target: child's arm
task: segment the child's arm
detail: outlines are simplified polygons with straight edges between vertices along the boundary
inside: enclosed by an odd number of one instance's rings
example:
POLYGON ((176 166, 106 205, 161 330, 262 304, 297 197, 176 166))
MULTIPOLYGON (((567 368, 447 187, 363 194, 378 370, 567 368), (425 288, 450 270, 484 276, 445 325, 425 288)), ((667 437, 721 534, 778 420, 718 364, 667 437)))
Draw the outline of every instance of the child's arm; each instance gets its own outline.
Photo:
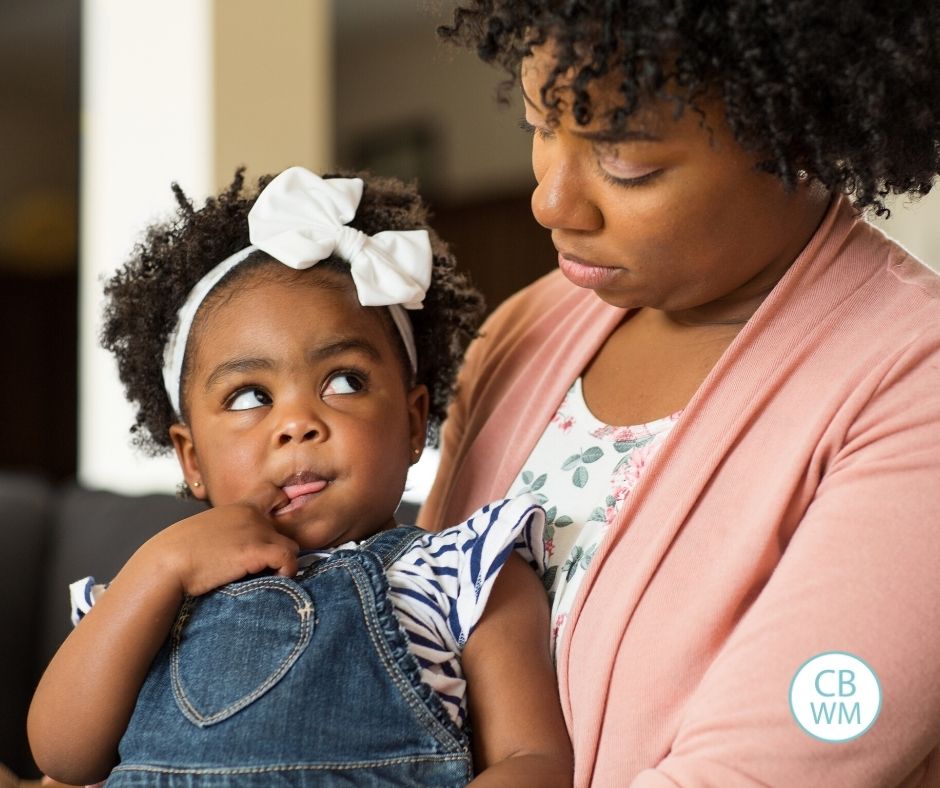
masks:
POLYGON ((172 525, 144 544, 127 562, 98 601, 67 638, 44 673, 32 700, 27 723, 30 743, 37 765, 47 774, 66 783, 85 784, 104 779, 117 761, 117 747, 135 706, 136 698, 150 665, 173 624, 184 595, 199 595, 223 584, 269 568, 289 577, 296 571, 297 544, 277 532, 267 518, 249 506, 235 505, 211 509, 172 525))
POLYGON ((476 788, 487 786, 537 786, 541 788, 571 785, 573 772, 572 752, 559 701, 556 676, 549 651, 549 612, 544 590, 536 575, 515 553, 509 558, 496 580, 482 617, 464 649, 462 662, 467 681, 469 708, 474 734, 475 763, 479 776, 471 783, 476 788))

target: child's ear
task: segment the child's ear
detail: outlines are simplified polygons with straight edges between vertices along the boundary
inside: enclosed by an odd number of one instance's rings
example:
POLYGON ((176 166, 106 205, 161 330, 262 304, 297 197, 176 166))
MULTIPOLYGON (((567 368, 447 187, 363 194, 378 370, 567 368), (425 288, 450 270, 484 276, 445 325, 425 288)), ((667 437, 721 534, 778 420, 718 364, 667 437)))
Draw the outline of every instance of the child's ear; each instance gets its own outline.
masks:
POLYGON ((411 464, 416 463, 420 457, 427 439, 427 422, 430 402, 428 388, 423 384, 417 384, 407 395, 409 420, 409 429, 411 453, 411 464))
POLYGON ((175 423, 169 427, 169 434, 187 485, 195 498, 199 500, 206 500, 208 494, 202 480, 202 476, 199 466, 199 462, 195 449, 190 428, 182 423, 175 423))

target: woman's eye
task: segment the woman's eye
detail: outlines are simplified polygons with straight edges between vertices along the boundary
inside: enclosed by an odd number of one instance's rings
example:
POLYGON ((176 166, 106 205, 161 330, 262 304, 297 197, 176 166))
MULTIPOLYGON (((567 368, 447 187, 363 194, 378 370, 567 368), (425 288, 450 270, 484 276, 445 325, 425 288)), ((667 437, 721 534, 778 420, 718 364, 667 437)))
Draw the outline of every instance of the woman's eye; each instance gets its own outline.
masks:
POLYGON ((615 176, 602 168, 602 174, 605 180, 615 186, 628 187, 637 187, 647 183, 658 177, 664 171, 659 169, 652 170, 640 176, 628 177, 623 177, 615 176))
POLYGON ((519 122, 519 128, 528 134, 536 136, 541 139, 548 139, 554 135, 551 129, 535 126, 527 121, 524 117, 519 122))
POLYGON ((340 372, 331 376, 324 391, 324 395, 335 394, 353 394, 362 391, 365 387, 364 379, 359 374, 350 372, 340 372))
POLYGON ((662 171, 659 167, 630 162, 612 153, 608 153, 599 156, 598 163, 604 177, 611 182, 620 185, 639 185, 651 179, 662 171))
POLYGON ((231 397, 227 405, 228 409, 234 411, 248 410, 269 405, 271 404, 271 398, 264 390, 257 387, 252 387, 241 390, 231 397))

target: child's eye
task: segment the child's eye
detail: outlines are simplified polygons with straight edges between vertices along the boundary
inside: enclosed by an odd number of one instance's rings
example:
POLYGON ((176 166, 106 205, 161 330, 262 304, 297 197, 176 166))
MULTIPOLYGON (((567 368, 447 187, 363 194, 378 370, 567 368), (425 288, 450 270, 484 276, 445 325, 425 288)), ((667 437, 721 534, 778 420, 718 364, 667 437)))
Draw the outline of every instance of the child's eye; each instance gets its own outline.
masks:
POLYGON ((262 389, 258 387, 250 387, 239 390, 228 401, 226 405, 227 409, 235 411, 247 410, 270 405, 272 401, 269 395, 262 389))
POLYGON ((337 394, 342 395, 357 393, 365 389, 365 381, 364 376, 358 373, 349 371, 344 371, 333 374, 329 379, 323 393, 325 395, 337 394))

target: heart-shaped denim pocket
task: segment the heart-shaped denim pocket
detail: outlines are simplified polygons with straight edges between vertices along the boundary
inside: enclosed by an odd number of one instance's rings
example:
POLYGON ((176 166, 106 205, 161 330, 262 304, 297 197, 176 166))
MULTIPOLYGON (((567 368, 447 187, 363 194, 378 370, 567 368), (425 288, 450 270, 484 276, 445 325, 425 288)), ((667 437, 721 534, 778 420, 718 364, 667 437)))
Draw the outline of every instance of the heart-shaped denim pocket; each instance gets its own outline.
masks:
POLYGON ((172 633, 171 674, 176 703, 184 715, 198 727, 207 727, 226 719, 261 697, 280 681, 307 647, 314 627, 314 604, 308 593, 290 578, 268 576, 226 585, 200 597, 188 598, 181 609, 172 633))

